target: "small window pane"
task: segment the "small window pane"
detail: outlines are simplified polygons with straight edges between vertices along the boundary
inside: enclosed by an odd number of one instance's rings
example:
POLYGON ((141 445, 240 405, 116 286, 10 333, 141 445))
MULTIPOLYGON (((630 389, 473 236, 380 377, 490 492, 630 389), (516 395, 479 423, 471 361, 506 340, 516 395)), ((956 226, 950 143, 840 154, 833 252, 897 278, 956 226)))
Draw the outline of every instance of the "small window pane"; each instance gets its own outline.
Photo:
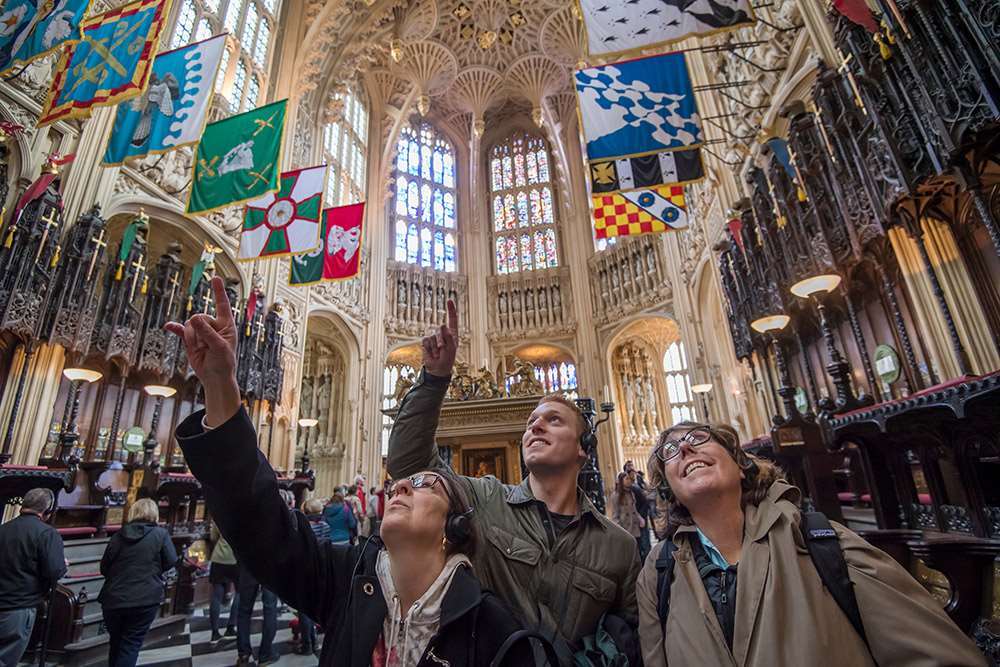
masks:
POLYGON ((450 151, 444 154, 444 185, 450 188, 454 188, 456 184, 455 179, 455 173, 454 156, 450 151))
POLYGON ((517 194, 517 203, 518 225, 523 228, 529 226, 529 217, 528 210, 527 195, 522 191, 517 194))
POLYGON ((523 234, 520 238, 520 245, 521 253, 520 257, 522 270, 532 270, 532 263, 531 240, 529 234, 523 234))
POLYGON ((425 222, 431 222, 431 186, 424 182, 421 186, 421 195, 420 199, 421 203, 421 219, 425 222))
POLYGON ((177 21, 173 37, 172 44, 174 48, 186 45, 190 42, 196 18, 196 11, 192 0, 185 0, 178 15, 177 21))
POLYGON ((396 199, 396 205, 395 209, 397 214, 403 216, 407 215, 407 181, 404 176, 400 176, 397 178, 396 199))
POLYGON ((534 233, 534 251, 535 269, 542 269, 546 267, 547 261, 545 250, 545 241, 544 234, 541 230, 534 233))
POLYGON ((504 227, 504 210, 502 198, 497 194, 493 199, 493 205, 494 227, 495 231, 502 231, 504 227))
POLYGON ((421 258, 421 265, 425 267, 431 266, 432 260, 431 233, 428 228, 422 228, 420 232, 421 258))
POLYGON ((412 264, 416 263, 419 251, 419 239, 416 225, 411 223, 408 228, 407 239, 407 262, 412 264))
POLYGON ((229 0, 225 22, 225 26, 228 32, 235 36, 237 35, 237 30, 239 23, 239 19, 242 6, 242 0, 229 0))
POLYGON ((541 193, 543 213, 543 219, 544 223, 549 225, 554 224, 554 219, 551 192, 549 188, 544 187, 541 193))
POLYGON ((509 189, 513 187, 513 177, 512 162, 510 156, 504 156, 502 163, 502 169, 503 185, 504 189, 509 189))
POLYGON ((507 245, 507 261, 508 271, 513 273, 519 271, 518 260, 518 246, 516 237, 512 236, 506 239, 507 245))
POLYGON ((423 179, 427 180, 431 180, 431 165, 432 159, 431 157, 432 151, 431 147, 425 144, 420 146, 421 173, 420 174, 423 179))
POLYGON ((530 151, 526 156, 527 176, 529 184, 538 184, 538 172, 536 154, 530 151))
POLYGON ((456 271, 456 245, 454 236, 450 233, 446 233, 445 238, 445 272, 452 272, 456 271))
POLYGON ((548 166, 547 152, 544 150, 540 150, 537 152, 537 156, 539 175, 539 181, 544 183, 550 181, 548 166))
POLYGON ((407 258, 407 228, 406 223, 402 220, 397 220, 396 227, 396 235, 394 260, 401 262, 405 262, 407 258))
POLYGON ((212 37, 212 30, 207 20, 203 18, 199 22, 198 27, 195 33, 195 41, 202 41, 212 37))
POLYGON ((440 271, 444 270, 444 237, 443 232, 437 230, 434 234, 434 269, 440 271))
POLYGON ((233 112, 240 112, 244 89, 246 85, 247 71, 245 63, 242 60, 237 63, 232 92, 231 93, 230 105, 233 112))
POLYGON ((417 219, 418 215, 420 199, 419 188, 416 181, 411 181, 408 186, 407 215, 411 218, 417 219))
POLYGON ((435 150, 433 154, 433 164, 432 169, 434 182, 439 183, 443 183, 443 171, 444 173, 443 155, 440 150, 435 150))
POLYGON ((444 226, 445 224, 443 194, 441 190, 435 188, 433 195, 433 221, 435 225, 444 226))
POLYGON ((516 224, 516 213, 513 194, 508 193, 504 196, 505 208, 505 220, 504 229, 513 229, 516 224))
POLYGON ((260 87, 259 82, 256 76, 250 77, 249 85, 246 97, 246 104, 244 105, 244 109, 251 109, 256 108, 260 87))
POLYGON ((545 241, 545 247, 547 266, 550 268, 558 266, 558 260, 556 244, 555 231, 553 228, 544 229, 545 241))
POLYGON ((445 222, 445 226, 451 228, 455 228, 455 199, 453 194, 447 191, 444 196, 445 222))
POLYGON ((256 65, 259 67, 264 68, 266 65, 270 36, 270 27, 267 19, 262 19, 260 23, 253 57, 256 65))
POLYGON ((240 39, 241 46, 249 54, 252 50, 257 29, 258 15, 256 5, 251 2, 247 8, 246 16, 240 39))
POLYGON ((514 156, 515 187, 524 187, 527 183, 525 172, 524 153, 519 153, 514 156))
POLYGON ((215 85, 215 92, 221 94, 227 73, 230 57, 230 51, 228 48, 223 50, 217 75, 215 85))
POLYGON ((544 220, 542 212, 541 196, 538 190, 531 190, 530 194, 531 206, 531 225, 539 225, 544 224, 544 220))
POLYGON ((495 158, 491 160, 491 187, 494 192, 502 189, 501 163, 499 159, 495 158))

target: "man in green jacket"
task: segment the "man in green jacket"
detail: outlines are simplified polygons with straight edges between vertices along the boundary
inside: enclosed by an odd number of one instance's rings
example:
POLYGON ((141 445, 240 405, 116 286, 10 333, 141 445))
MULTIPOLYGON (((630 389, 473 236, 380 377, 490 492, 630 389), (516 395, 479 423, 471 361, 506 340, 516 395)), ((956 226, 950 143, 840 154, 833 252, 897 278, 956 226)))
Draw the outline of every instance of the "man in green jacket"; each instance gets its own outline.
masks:
MULTIPOLYGON (((530 415, 522 440, 522 452, 529 474, 520 485, 505 485, 494 477, 463 478, 473 504, 480 546, 474 560, 474 569, 484 586, 502 598, 528 627, 535 627, 560 646, 579 651, 583 637, 594 634, 604 613, 615 614, 634 627, 637 621, 635 587, 639 564, 635 539, 595 509, 576 482, 586 456, 580 444, 587 424, 574 404, 560 397, 545 397, 530 415)), ((424 368, 418 381, 403 398, 389 439, 387 469, 394 480, 440 465, 435 434, 458 348, 458 318, 454 303, 448 302, 448 323, 422 341, 424 368)))

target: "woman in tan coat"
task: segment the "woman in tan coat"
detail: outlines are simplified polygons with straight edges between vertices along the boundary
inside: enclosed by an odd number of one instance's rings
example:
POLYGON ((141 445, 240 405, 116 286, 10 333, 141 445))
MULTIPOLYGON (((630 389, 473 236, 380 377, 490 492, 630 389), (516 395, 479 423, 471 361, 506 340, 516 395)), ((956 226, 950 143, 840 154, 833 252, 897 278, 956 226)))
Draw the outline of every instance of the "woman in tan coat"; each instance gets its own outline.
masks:
POLYGON ((985 659, 945 614, 939 605, 896 561, 841 525, 833 524, 854 590, 867 644, 823 584, 800 531, 799 491, 779 478, 780 472, 773 464, 744 453, 732 428, 684 422, 662 433, 648 461, 651 482, 666 493, 671 530, 669 538, 676 547, 669 587, 669 610, 665 623, 660 623, 657 560, 667 542, 658 543, 647 559, 637 581, 641 644, 646 667, 684 666, 771 667, 808 665, 812 667, 877 667, 985 666, 985 659))

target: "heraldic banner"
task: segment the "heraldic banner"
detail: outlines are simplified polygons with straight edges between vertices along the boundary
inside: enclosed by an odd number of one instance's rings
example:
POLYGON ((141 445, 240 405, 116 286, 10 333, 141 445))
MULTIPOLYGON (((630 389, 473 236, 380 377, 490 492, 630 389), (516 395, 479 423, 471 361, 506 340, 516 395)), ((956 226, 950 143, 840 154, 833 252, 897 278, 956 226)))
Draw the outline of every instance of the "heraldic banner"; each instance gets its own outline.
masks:
POLYGON ((280 189, 279 175, 287 100, 283 100, 207 125, 198 146, 190 195, 187 208, 187 213, 204 213, 253 200, 280 189))
POLYGON ((36 2, 29 0, 7 0, 0 11, 0 75, 17 66, 24 66, 36 59, 45 56, 68 41, 80 39, 80 25, 89 6, 90 0, 67 0, 36 2))
POLYGON ((179 147, 196 143, 202 134, 213 93, 213 87, 225 44, 226 35, 220 35, 161 54, 156 57, 147 87, 142 94, 119 106, 103 161, 105 165, 119 165, 127 159, 165 152, 179 147))
POLYGON ((170 0, 139 0, 85 21, 82 25, 82 40, 67 46, 56 68, 45 106, 37 123, 38 127, 74 117, 89 117, 93 108, 112 105, 140 94, 146 85, 164 21, 168 13, 170 0))
POLYGON ((695 168, 687 164, 696 160, 661 159, 658 155, 698 147, 704 140, 694 93, 684 53, 672 53, 579 70, 575 75, 587 155, 595 191, 609 192, 633 188, 678 183, 682 174, 691 182, 701 177, 700 155, 695 168), (630 178, 617 177, 624 183, 614 186, 607 181, 614 170, 623 174, 626 169, 633 174, 630 178), (635 158, 645 158, 646 165, 635 162, 635 158))
POLYGON ((280 190, 247 203, 238 255, 239 260, 248 260, 306 253, 321 249, 320 226, 323 207, 322 200, 326 182, 326 165, 281 173, 280 190))
POLYGON ((292 257, 289 284, 293 286, 307 285, 320 282, 342 280, 354 277, 359 274, 365 203, 360 203, 327 209, 324 213, 322 228, 323 242, 319 251, 292 257))
POLYGON ((654 189, 593 196, 595 234, 596 238, 608 238, 685 229, 688 225, 688 217, 683 186, 663 186, 654 189))
POLYGON ((692 36, 702 36, 735 29, 754 22, 754 15, 750 0, 630 0, 622 2, 603 0, 579 0, 580 14, 583 18, 587 37, 588 56, 612 57, 626 57, 639 51, 668 45, 692 36))

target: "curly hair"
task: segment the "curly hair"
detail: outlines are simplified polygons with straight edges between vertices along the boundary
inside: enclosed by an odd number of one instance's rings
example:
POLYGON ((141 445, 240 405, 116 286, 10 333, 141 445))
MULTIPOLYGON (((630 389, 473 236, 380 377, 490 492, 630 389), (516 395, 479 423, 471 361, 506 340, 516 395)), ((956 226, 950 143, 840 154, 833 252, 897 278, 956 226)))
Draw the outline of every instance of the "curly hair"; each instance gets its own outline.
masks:
POLYGON ((651 485, 659 491, 657 499, 658 509, 662 509, 662 503, 666 506, 667 525, 662 533, 669 538, 680 525, 694 525, 689 510, 677 500, 667 482, 665 472, 665 465, 658 457, 656 452, 668 439, 672 433, 699 428, 707 430, 715 441, 723 446, 744 473, 744 477, 741 481, 741 506, 753 505, 757 506, 766 496, 772 484, 779 479, 784 479, 784 472, 775 463, 747 453, 740 447, 738 434, 733 428, 725 424, 707 424, 690 421, 682 421, 663 431, 659 436, 647 462, 651 485))

